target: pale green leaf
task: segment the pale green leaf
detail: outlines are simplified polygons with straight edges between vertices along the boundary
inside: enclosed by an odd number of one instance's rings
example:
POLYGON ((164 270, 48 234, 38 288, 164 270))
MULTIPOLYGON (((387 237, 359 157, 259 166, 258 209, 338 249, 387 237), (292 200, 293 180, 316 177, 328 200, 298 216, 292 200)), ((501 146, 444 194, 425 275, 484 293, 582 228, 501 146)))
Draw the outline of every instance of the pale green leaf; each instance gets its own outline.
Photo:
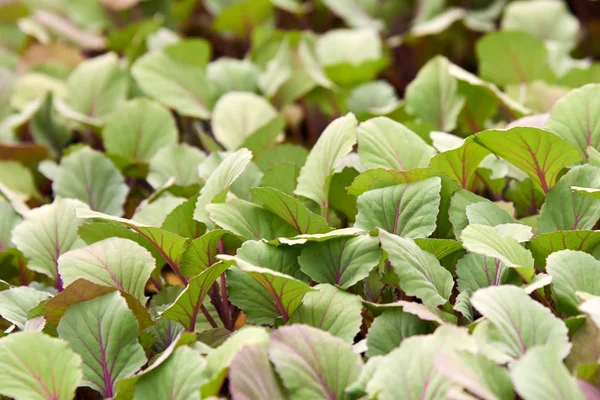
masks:
POLYGON ((135 223, 158 227, 162 226, 165 219, 174 209, 186 202, 185 198, 171 196, 165 195, 149 203, 143 202, 139 205, 131 219, 135 223))
POLYGON ((153 188, 157 189, 168 181, 171 177, 175 178, 174 184, 181 186, 187 186, 201 182, 197 172, 198 165, 206 158, 205 154, 201 151, 184 143, 165 147, 158 151, 150 161, 147 180, 153 188))
POLYGON ((479 289, 490 286, 512 283, 516 284, 520 283, 520 279, 514 270, 506 266, 498 259, 475 253, 468 253, 457 262, 456 267, 456 273, 458 277, 458 287, 461 292, 469 291, 474 292, 479 289))
POLYGON ((207 77, 212 84, 216 95, 219 97, 224 94, 233 91, 254 92, 258 92, 258 81, 259 71, 257 67, 252 64, 249 60, 242 60, 225 57, 221 57, 208 64, 206 72, 207 77))
POLYGON ((21 216, 15 211, 9 201, 3 200, 5 199, 0 199, 0 252, 10 248, 15 247, 16 244, 11 240, 12 231, 14 227, 18 225, 22 220, 21 216))
POLYGON ((41 291, 25 286, 11 288, 0 292, 0 316, 7 321, 15 325, 20 329, 23 330, 27 321, 29 312, 36 307, 42 302, 49 299, 51 296, 49 292, 41 291))
POLYGON ((416 335, 425 335, 431 332, 434 325, 402 310, 398 308, 393 308, 388 310, 384 310, 382 314, 376 317, 369 330, 367 337, 367 341, 368 349, 365 355, 369 358, 378 355, 384 355, 399 347, 401 343, 405 338, 416 335))

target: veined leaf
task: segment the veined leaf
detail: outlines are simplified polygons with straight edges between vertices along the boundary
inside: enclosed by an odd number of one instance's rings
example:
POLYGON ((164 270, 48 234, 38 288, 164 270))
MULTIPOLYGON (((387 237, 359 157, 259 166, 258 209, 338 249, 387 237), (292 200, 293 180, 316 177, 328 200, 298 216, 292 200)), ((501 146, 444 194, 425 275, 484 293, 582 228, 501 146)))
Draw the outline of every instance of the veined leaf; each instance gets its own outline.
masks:
POLYGON ((71 251, 60 256, 58 262, 58 271, 66 287, 78 279, 82 278, 94 283, 116 288, 132 295, 145 304, 144 288, 155 266, 155 261, 147 250, 131 240, 116 238, 109 238, 86 247, 71 251))
POLYGON ((553 277, 552 281, 553 295, 559 307, 570 315, 575 315, 579 314, 578 307, 581 301, 576 295, 576 292, 585 292, 596 296, 600 295, 600 262, 589 254, 583 252, 568 250, 563 250, 551 254, 547 259, 546 264, 546 270, 553 277))
POLYGON ((427 62, 418 73, 416 77, 406 88, 406 97, 407 111, 424 121, 432 124, 442 131, 447 132, 454 130, 458 116, 465 103, 465 97, 459 92, 457 79, 449 72, 449 61, 443 57, 436 57, 427 62))
MULTIPOLYGON (((161 228, 168 231, 192 240, 198 238, 205 230, 205 226, 200 222, 193 220, 193 216, 197 199, 195 195, 175 207, 162 221, 161 228)), ((176 203, 179 201, 174 201, 172 202, 176 203)))
POLYGON ((551 311, 532 299, 520 288, 510 285, 502 286, 493 286, 476 291, 471 298, 471 303, 480 313, 490 321, 492 325, 488 334, 488 339, 493 347, 512 359, 519 358, 530 351, 534 346, 545 345, 553 347, 561 359, 567 356, 572 345, 568 342, 567 329, 563 322, 554 316, 551 311))
POLYGON ((430 167, 443 172, 459 184, 463 189, 467 189, 471 188, 475 177, 476 170, 483 159, 489 154, 488 150, 475 143, 472 137, 468 137, 459 148, 445 151, 433 157, 429 164, 430 167))
POLYGON ((425 335, 433 331, 433 325, 429 322, 425 321, 414 315, 405 312, 399 308, 391 308, 388 310, 384 310, 382 314, 376 317, 368 332, 367 339, 368 350, 366 356, 370 358, 377 355, 383 355, 387 354, 399 346, 404 339, 416 335, 425 335))
POLYGON ((580 160, 581 156, 576 148, 556 135, 538 128, 526 127, 516 127, 508 130, 487 130, 475 135, 475 141, 483 145, 491 151, 509 162, 529 175, 538 189, 546 193, 554 186, 559 173, 563 168, 580 160))
POLYGON ((50 293, 44 291, 40 291, 29 287, 21 286, 23 287, 14 287, 0 292, 0 316, 11 323, 16 325, 19 329, 23 330, 27 321, 29 312, 41 303, 51 297, 50 293))
POLYGON ((218 245, 221 240, 228 232, 224 230, 218 229, 206 233, 202 236, 192 241, 182 255, 179 264, 181 274, 186 277, 192 277, 201 273, 210 267, 218 261, 216 257, 218 250, 218 245))
POLYGON ((427 166, 430 159, 436 154, 435 149, 428 145, 416 134, 402 124, 385 117, 377 117, 361 123, 358 128, 358 152, 361 162, 368 168, 383 168, 407 171, 416 168, 422 168, 427 166))
POLYGON ((28 268, 32 270, 46 275, 55 280, 58 278, 57 265, 58 259, 61 255, 71 250, 85 246, 84 242, 78 236, 77 229, 80 224, 75 215, 75 208, 88 207, 78 200, 57 198, 52 204, 42 206, 27 213, 23 221, 14 228, 12 240, 16 246, 29 260, 28 268))
POLYGON ((333 335, 341 338, 350 344, 359 331, 362 321, 362 303, 359 297, 350 293, 344 292, 328 284, 321 284, 313 287, 319 291, 307 293, 304 297, 302 303, 293 314, 289 322, 291 324, 305 324, 328 332, 333 335))
POLYGON ((344 237, 330 240, 323 242, 310 244, 302 249, 302 253, 298 259, 303 272, 316 282, 336 285, 343 289, 347 289, 368 275, 379 263, 381 255, 377 238, 367 235, 344 237))
POLYGON ((357 121, 354 115, 350 113, 333 121, 320 136, 319 139, 311 151, 306 162, 302 168, 298 180, 298 184, 294 193, 315 201, 321 210, 328 207, 328 199, 330 180, 335 168, 344 156, 349 153, 356 142, 356 131, 357 121))
POLYGON ((478 289, 496 285, 501 285, 511 283, 519 284, 521 281, 518 275, 510 268, 506 266, 498 259, 480 254, 472 253, 468 253, 457 262, 456 267, 456 273, 458 277, 458 284, 460 292, 474 292, 478 289))
POLYGON ((450 272, 441 266, 435 256, 420 249, 412 239, 400 237, 380 230, 379 239, 383 249, 388 255, 394 271, 399 277, 402 290, 410 295, 419 297, 426 305, 438 306, 446 303, 450 297, 454 283, 450 272))
POLYGON ((271 334, 269 348, 269 356, 289 393, 291 398, 334 399, 347 399, 343 391, 360 376, 362 368, 362 362, 359 355, 353 353, 349 344, 327 333, 305 325, 294 325, 280 328, 271 334))
POLYGON ((355 226, 368 231, 378 227, 396 235, 409 238, 426 238, 435 231, 437 217, 441 200, 440 192, 442 187, 440 178, 435 177, 418 182, 398 185, 369 191, 358 197, 357 204, 358 210, 355 226))
POLYGON ((223 202, 227 193, 235 181, 244 171, 251 161, 252 153, 246 149, 241 149, 227 156, 212 173, 207 180, 205 185, 201 190, 196 205, 196 209, 194 213, 194 219, 205 223, 209 223, 206 206, 213 202, 223 202))
POLYGON ((505 210, 501 208, 496 204, 491 202, 483 202, 473 203, 466 206, 466 214, 469 224, 477 224, 489 226, 495 226, 507 224, 517 224, 518 222, 505 210))
POLYGON ((574 231, 560 231, 552 232, 536 236, 528 243, 528 247, 533 254, 536 266, 542 266, 546 264, 546 259, 551 253, 562 250, 574 250, 592 253, 600 243, 600 232, 588 230, 578 230, 574 231))
POLYGON ((201 310, 204 314, 203 306, 203 302, 212 285, 219 277, 223 273, 229 268, 230 264, 227 262, 220 262, 212 266, 193 278, 189 280, 187 287, 183 290, 174 302, 161 314, 161 318, 166 318, 174 320, 185 326, 188 331, 194 331, 197 318, 201 310))
POLYGON ((57 329, 59 337, 67 341, 70 345, 83 359, 83 385, 88 386, 100 392, 103 397, 113 397, 115 393, 115 385, 118 380, 129 377, 147 362, 144 351, 137 339, 137 321, 118 291, 117 291, 87 301, 71 305, 61 319, 57 329))
POLYGON ((276 246, 260 241, 245 241, 237 251, 237 257, 246 262, 255 266, 268 269, 288 275, 303 281, 308 281, 307 277, 301 270, 299 262, 300 249, 298 247, 282 246, 276 246))
POLYGON ((200 182, 197 172, 198 165, 206 158, 205 154, 199 150, 184 143, 165 147, 159 150, 150 160, 147 180, 153 188, 157 189, 167 182, 170 178, 174 178, 174 184, 181 186, 189 186, 200 182))
POLYGON ((12 334, 0 340, 0 394, 10 397, 22 399, 61 400, 70 400, 74 398, 75 391, 82 379, 81 365, 82 360, 68 345, 65 341, 50 337, 40 332, 24 332, 12 334))
POLYGON ((254 201, 266 209, 274 213, 294 227, 298 234, 305 234, 324 233, 331 230, 326 221, 323 217, 310 211, 299 199, 290 196, 276 189, 268 187, 250 188, 254 201))
POLYGON ((92 210, 118 216, 123 215, 123 206, 129 189, 119 171, 105 155, 87 147, 70 154, 62 159, 55 176, 52 187, 56 195, 64 197, 78 199, 89 205, 92 210))

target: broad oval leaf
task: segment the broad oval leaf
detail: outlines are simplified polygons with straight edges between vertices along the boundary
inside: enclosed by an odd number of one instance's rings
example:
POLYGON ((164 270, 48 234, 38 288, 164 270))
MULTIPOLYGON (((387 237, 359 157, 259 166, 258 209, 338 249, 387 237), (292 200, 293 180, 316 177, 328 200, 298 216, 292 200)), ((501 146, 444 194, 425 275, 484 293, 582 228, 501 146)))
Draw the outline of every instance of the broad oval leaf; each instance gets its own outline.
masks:
POLYGON ((125 300, 117 290, 94 299, 72 305, 68 307, 57 328, 59 337, 69 343, 72 349, 78 353, 83 359, 83 371, 84 379, 82 384, 98 391, 104 398, 114 397, 116 381, 129 377, 147 362, 143 347, 138 343, 137 336, 138 328, 135 317, 129 309, 125 300))
POLYGON ((406 312, 399 308, 392 308, 388 310, 384 310, 382 314, 376 317, 369 330, 367 337, 367 343, 368 349, 365 355, 369 358, 378 355, 384 355, 399 347, 402 341, 406 338, 416 335, 425 335, 432 332, 433 326, 430 322, 425 321, 414 315, 406 312))
POLYGON ((155 260, 147 250, 131 240, 118 238, 109 238, 80 249, 71 251, 62 255, 58 261, 58 270, 66 287, 80 278, 102 285, 116 288, 132 295, 145 304, 144 288, 152 272, 155 268, 155 260))
POLYGON ((52 187, 56 195, 78 199, 89 205, 92 210, 118 216, 122 215, 124 205, 129 189, 119 171, 105 155, 89 148, 85 147, 61 159, 52 187))
POLYGON ((102 132, 103 140, 107 153, 124 156, 129 160, 137 162, 148 163, 157 152, 162 148, 176 143, 178 136, 177 126, 173 117, 167 109, 145 98, 130 100, 124 104, 110 116, 102 132))
POLYGON ((380 228, 399 236, 410 238, 426 238, 436 230, 436 221, 441 200, 440 192, 442 188, 441 179, 436 176, 419 182, 403 184, 368 191, 357 198, 358 211, 355 226, 370 232, 373 228, 380 228))
POLYGON ((347 289, 368 275, 379 263, 381 255, 377 238, 367 235, 337 238, 323 242, 310 244, 303 248, 298 261, 303 272, 316 282, 336 285, 343 289, 347 289))
POLYGON ((580 161, 581 157, 578 150, 573 146, 556 135, 547 131, 531 127, 516 127, 506 130, 487 130, 476 134, 474 140, 523 171, 530 176, 537 188, 546 194, 554 186, 559 173, 563 168, 580 161))
POLYGON ((218 261, 216 257, 219 248, 219 244, 223 237, 229 232, 219 229, 208 232, 191 242, 182 255, 179 264, 181 274, 186 277, 194 277, 207 269, 218 261))
POLYGON ((15 325, 22 330, 24 329, 27 321, 29 312, 36 307, 42 302, 50 298, 51 294, 47 292, 24 286, 19 287, 14 287, 0 292, 0 316, 15 325))
POLYGON ((75 390, 82 380, 81 364, 82 360, 69 346, 65 341, 51 337, 40 332, 23 332, 12 334, 0 340, 0 394, 18 399, 55 400, 72 400, 75 395, 75 390))
POLYGON ((197 171, 198 165, 207 158, 204 153, 196 148, 183 143, 175 145, 167 146, 158 151, 150 160, 149 169, 147 180, 153 188, 157 189, 167 182, 170 178, 174 178, 174 184, 181 186, 187 186, 200 183, 197 171))
POLYGON ((488 339, 493 347, 512 359, 519 358, 529 351, 535 346, 544 345, 552 346, 562 360, 569 352, 571 345, 568 341, 567 329, 563 321, 554 316, 550 310, 533 300, 520 288, 510 285, 502 286, 493 286, 476 291, 471 298, 472 305, 485 317, 490 321, 492 325, 488 334, 488 339))
POLYGON ((57 198, 52 204, 42 206, 27 213, 23 221, 14 228, 12 240, 16 246, 29 260, 28 268, 32 270, 46 275, 55 280, 58 278, 57 265, 59 257, 70 250, 76 249, 86 245, 78 236, 77 229, 80 224, 76 217, 75 208, 87 208, 85 204, 77 200, 57 198))
POLYGON ((399 276, 401 289, 409 295, 419 297, 427 305, 437 306, 447 303, 450 297, 454 283, 452 276, 449 271, 442 267, 436 257, 420 249, 412 239, 400 237, 380 230, 379 237, 383 250, 387 253, 394 272, 399 276))
POLYGON ((433 157, 429 164, 430 167, 443 172, 459 184, 463 189, 467 189, 471 188, 475 177, 475 173, 481 162, 489 153, 489 151, 476 143, 472 137, 468 137, 458 148, 445 151, 433 157))
POLYGON ((338 118, 328 125, 311 151, 302 169, 298 178, 298 184, 294 193, 312 200, 322 209, 328 207, 328 199, 331 175, 333 174, 335 168, 345 155, 349 153, 356 142, 356 131, 357 121, 355 116, 350 113, 345 116, 338 118))
POLYGON ((484 287, 514 283, 516 284, 521 283, 520 277, 510 268, 506 266, 498 259, 481 254, 469 253, 456 262, 456 273, 458 277, 458 287, 461 292, 474 292, 479 289, 484 287))
POLYGON ((269 356, 289 393, 291 398, 306 399, 347 399, 344 390, 358 378, 362 370, 362 362, 359 355, 354 354, 350 345, 342 340, 315 328, 299 324, 280 328, 271 334, 269 348, 269 356))
POLYGON ((362 123, 358 127, 358 152, 361 162, 368 168, 383 168, 406 171, 416 168, 422 168, 427 166, 430 159, 436 154, 435 149, 428 145, 415 133, 400 123, 385 117, 376 117, 362 123))

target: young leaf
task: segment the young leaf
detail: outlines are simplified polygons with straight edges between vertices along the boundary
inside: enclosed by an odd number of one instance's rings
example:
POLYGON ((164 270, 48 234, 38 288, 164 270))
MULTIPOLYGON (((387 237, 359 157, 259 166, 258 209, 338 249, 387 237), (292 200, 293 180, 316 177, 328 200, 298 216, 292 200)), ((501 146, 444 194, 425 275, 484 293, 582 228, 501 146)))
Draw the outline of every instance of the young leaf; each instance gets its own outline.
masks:
MULTIPOLYGON (((205 226, 200 222, 193 220, 193 216, 197 199, 195 195, 175 207, 166 216, 162 222, 161 229, 181 236, 192 240, 198 238, 205 230, 205 226)), ((179 201, 174 201, 175 203, 179 201)))
POLYGON ((229 268, 230 264, 226 262, 220 262, 212 266, 193 278, 189 280, 187 287, 183 290, 174 302, 161 314, 161 318, 166 318, 174 320, 185 326, 188 331, 194 331, 197 318, 201 310, 204 314, 203 306, 203 302, 212 285, 219 277, 223 273, 229 268))
POLYGON ((574 186, 582 186, 594 188, 600 188, 600 168, 595 167, 588 165, 583 165, 572 169, 560 179, 560 180, 548 193, 545 201, 540 211, 539 226, 540 233, 548 233, 561 230, 585 230, 592 229, 600 217, 600 200, 584 196, 577 192, 570 190, 574 186))
POLYGON ((456 126, 458 116, 465 103, 465 97, 459 93, 457 79, 452 76, 449 71, 449 61, 443 57, 436 57, 427 62, 418 73, 416 78, 406 87, 406 97, 407 111, 424 121, 430 123, 440 130, 446 132, 452 131, 456 126))
POLYGON ((80 224, 75 215, 75 209, 87 206, 78 200, 57 198, 52 204, 42 206, 27 213, 23 221, 14 228, 12 240, 16 247, 29 259, 28 268, 32 270, 46 275, 55 280, 58 278, 57 263, 59 256, 71 250, 85 246, 84 242, 78 236, 77 229, 80 224))
POLYGON ((425 321, 414 315, 405 312, 401 309, 393 308, 388 310, 384 310, 382 314, 376 317, 368 332, 367 339, 368 350, 366 356, 370 358, 377 355, 383 355, 387 354, 399 346, 404 339, 416 335, 425 335, 432 332, 433 325, 429 322, 425 321))
POLYGON ((541 266, 545 265, 547 257, 554 252, 562 250, 575 250, 590 253, 597 248, 600 243, 600 232, 588 230, 578 230, 574 231, 560 231, 543 234, 535 237, 528 243, 528 247, 531 251, 535 260, 535 264, 541 266))
POLYGON ((313 287, 319 291, 307 293, 304 297, 302 303, 293 314, 289 322, 291 324, 305 324, 326 331, 335 336, 341 338, 350 344, 358 332, 359 332, 362 320, 362 304, 359 297, 350 293, 344 292, 328 284, 321 284, 313 287))
POLYGON ((409 295, 419 297, 427 305, 437 306, 447 303, 450 297, 454 284, 451 273, 441 266, 439 262, 433 255, 422 250, 416 245, 412 239, 400 237, 380 230, 379 237, 383 250, 387 253, 394 271, 399 277, 402 290, 409 295))
POLYGON ((393 186, 369 191, 358 197, 357 204, 358 210, 355 226, 370 232, 373 228, 380 228, 399 236, 410 238, 426 238, 434 232, 441 199, 440 193, 442 185, 440 178, 435 177, 418 182, 393 186))
POLYGON ((268 269, 288 275, 303 281, 308 281, 307 277, 300 269, 299 259, 300 249, 296 247, 284 246, 274 246, 263 241, 246 241, 237 251, 237 257, 246 262, 259 267, 268 269))
POLYGON ((567 329, 563 322, 554 316, 551 311, 532 299, 520 288, 510 285, 502 286, 493 286, 476 291, 471 298, 472 305, 485 317, 490 321, 492 325, 488 334, 488 339, 493 347, 509 357, 515 359, 521 357, 535 346, 544 345, 552 346, 562 360, 569 352, 571 345, 568 341, 567 329))
POLYGON ((131 240, 116 238, 109 238, 78 250, 73 250, 60 256, 58 263, 58 271, 66 287, 78 279, 82 278, 98 284, 116 288, 132 295, 145 304, 144 288, 152 272, 155 268, 155 261, 147 250, 131 240))
POLYGON ((362 362, 359 355, 353 353, 349 344, 327 333, 305 325, 294 325, 281 328, 275 331, 271 335, 269 347, 269 356, 289 393, 291 398, 345 399, 344 390, 359 377, 362 369, 362 362))
POLYGON ((104 397, 113 397, 115 393, 115 385, 118 380, 129 377, 147 362, 142 346, 137 341, 137 325, 136 320, 120 293, 116 291, 87 301, 71 305, 61 319, 57 329, 59 337, 69 343, 72 349, 82 357, 84 378, 82 385, 91 387, 99 392, 104 397))
POLYGON ((206 207, 210 203, 215 202, 219 203, 224 201, 227 193, 235 181, 244 171, 251 161, 252 153, 246 149, 241 149, 227 156, 212 173, 206 182, 205 186, 201 190, 196 205, 196 209, 194 213, 194 219, 205 223, 210 222, 208 218, 206 207))
POLYGON ((583 394, 578 386, 575 378, 571 376, 561 360, 562 354, 551 346, 540 346, 530 350, 510 368, 510 375, 517 392, 524 400, 544 399, 553 400, 565 399, 582 400, 586 398, 583 394))
POLYGON ((165 147, 159 150, 150 160, 147 180, 153 188, 157 189, 166 183, 170 178, 174 178, 174 184, 181 186, 187 186, 200 183, 200 179, 197 173, 197 167, 206 158, 205 154, 196 148, 183 143, 165 147))
POLYGON ((505 210, 501 208, 496 204, 489 202, 479 202, 467 205, 466 210, 466 214, 469 224, 476 224, 490 226, 494 227, 495 226, 507 224, 517 224, 518 222, 505 210))
POLYGON ((65 341, 50 337, 40 332, 24 332, 12 334, 0 340, 0 394, 10 397, 21 399, 59 400, 70 400, 74 398, 76 389, 82 380, 81 364, 82 360, 68 345, 65 341))
POLYGON ((600 262, 590 255, 584 252, 568 250, 563 250, 551 254, 547 259, 546 264, 546 270, 552 277, 552 281, 553 295, 559 307, 569 315, 575 315, 579 314, 578 307, 581 301, 576 295, 576 292, 585 292, 596 296, 600 295, 600 282, 597 277, 600 272, 600 262))
POLYGON ((268 357, 268 342, 255 343, 257 344, 246 345, 237 352, 230 366, 229 375, 229 388, 233 400, 266 399, 287 399, 284 389, 274 371, 268 357))
POLYGON ((298 261, 303 272, 316 282, 336 285, 343 289, 347 289, 368 275, 379 263, 381 255, 377 238, 367 235, 344 237, 330 240, 323 242, 310 244, 303 248, 298 261))
POLYGON ((41 291, 25 286, 15 287, 0 292, 0 316, 7 321, 16 325, 19 329, 23 330, 27 321, 29 312, 41 303, 52 296, 49 292, 41 291))
POLYGON ((520 279, 516 273, 510 268, 506 266, 498 259, 475 253, 468 253, 456 263, 456 273, 458 277, 458 285, 460 292, 474 292, 479 289, 491 286, 511 283, 520 284, 520 279))
POLYGON ((294 194, 313 200, 318 204, 321 210, 328 208, 328 199, 330 180, 335 168, 344 156, 349 153, 356 142, 356 132, 357 120, 353 114, 348 114, 331 122, 322 134, 310 153, 305 164, 302 168, 298 180, 298 184, 294 194))
POLYGON ((89 148, 85 147, 63 158, 57 171, 52 187, 55 194, 64 197, 78 199, 89 205, 92 210, 118 216, 123 215, 123 208, 129 189, 119 171, 105 155, 89 148))
POLYGON ((185 251, 182 255, 179 264, 181 274, 186 277, 192 277, 197 275, 204 271, 218 261, 216 257, 220 240, 229 232, 219 229, 207 232, 202 236, 192 241, 185 251))
POLYGON ((465 140, 461 146, 455 149, 445 151, 433 157, 429 164, 430 167, 443 172, 459 184, 463 189, 467 189, 471 188, 475 177, 475 173, 481 162, 490 152, 476 143, 471 136, 465 140))
POLYGON ((290 196, 276 189, 268 187, 251 188, 250 191, 255 202, 270 211, 274 213, 294 227, 298 234, 305 234, 324 233, 331 230, 326 221, 323 217, 310 211, 299 199, 290 196))
POLYGON ((428 145, 415 133, 400 123, 385 117, 377 117, 361 123, 358 128, 358 152, 361 162, 368 168, 383 168, 407 171, 416 168, 422 168, 427 166, 430 159, 436 154, 435 149, 428 145))
POLYGON ((530 176, 537 188, 546 193, 554 186, 559 173, 563 168, 580 160, 581 156, 576 148, 552 133, 537 128, 527 127, 516 127, 508 130, 489 130, 476 134, 474 140, 522 170, 530 176))
POLYGON ((127 102, 114 112, 107 121, 102 133, 104 145, 108 153, 121 155, 131 161, 148 163, 159 150, 177 142, 178 134, 176 123, 170 112, 163 107, 145 98, 139 98, 127 102))
POLYGON ((131 72, 137 83, 144 92, 167 107, 174 109, 179 113, 186 116, 206 119, 210 117, 210 110, 213 104, 213 95, 212 86, 206 78, 204 71, 198 67, 180 62, 170 57, 164 52, 157 51, 148 53, 138 59, 132 67, 131 72))

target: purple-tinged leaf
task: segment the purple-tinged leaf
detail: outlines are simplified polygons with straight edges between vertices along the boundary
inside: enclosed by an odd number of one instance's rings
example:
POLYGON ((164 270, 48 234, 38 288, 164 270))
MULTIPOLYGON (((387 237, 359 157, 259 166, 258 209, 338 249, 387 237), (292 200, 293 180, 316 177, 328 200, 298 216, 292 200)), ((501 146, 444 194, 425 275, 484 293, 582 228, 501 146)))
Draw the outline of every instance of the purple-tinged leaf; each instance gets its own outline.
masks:
POLYGON ((204 271, 217 262, 216 256, 219 250, 219 244, 223 237, 230 232, 225 230, 217 229, 208 232, 198 238, 193 240, 182 255, 179 263, 181 274, 185 277, 193 277, 204 271))

